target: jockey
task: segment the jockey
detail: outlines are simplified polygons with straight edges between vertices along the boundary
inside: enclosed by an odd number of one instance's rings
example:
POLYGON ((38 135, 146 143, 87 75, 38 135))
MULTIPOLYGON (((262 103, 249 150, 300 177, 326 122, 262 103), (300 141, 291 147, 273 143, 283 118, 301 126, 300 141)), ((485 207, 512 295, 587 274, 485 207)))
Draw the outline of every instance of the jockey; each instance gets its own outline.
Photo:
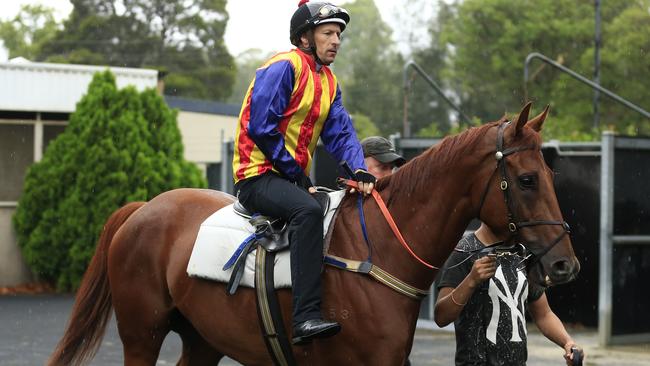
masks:
POLYGON ((350 20, 347 10, 331 4, 302 0, 291 19, 290 40, 297 48, 274 56, 256 71, 255 77, 246 93, 240 114, 235 142, 233 166, 236 193, 242 205, 252 212, 281 218, 287 221, 290 246, 291 275, 293 291, 293 344, 304 344, 315 338, 329 337, 341 331, 338 322, 324 320, 321 314, 321 273, 323 262, 323 218, 320 205, 310 194, 316 191, 309 177, 311 161, 318 139, 322 140, 327 151, 338 161, 346 161, 356 174, 354 178, 359 184, 359 193, 369 195, 374 187, 375 177, 367 172, 362 151, 349 115, 342 105, 341 94, 336 78, 328 66, 334 61, 340 46, 340 36, 350 20))

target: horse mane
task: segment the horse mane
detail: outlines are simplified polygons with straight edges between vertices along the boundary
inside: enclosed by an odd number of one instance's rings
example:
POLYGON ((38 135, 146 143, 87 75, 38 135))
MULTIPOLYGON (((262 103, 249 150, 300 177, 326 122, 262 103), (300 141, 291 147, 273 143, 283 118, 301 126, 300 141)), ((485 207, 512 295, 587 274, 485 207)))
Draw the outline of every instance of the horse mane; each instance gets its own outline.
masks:
POLYGON ((415 192, 428 189, 433 179, 444 174, 448 170, 454 168, 459 160, 472 154, 477 141, 481 140, 490 128, 503 122, 507 119, 504 117, 497 121, 485 124, 478 127, 473 127, 459 134, 445 137, 440 143, 429 148, 400 168, 397 172, 378 181, 376 189, 380 191, 388 187, 399 187, 391 197, 390 202, 398 195, 410 195, 415 192))

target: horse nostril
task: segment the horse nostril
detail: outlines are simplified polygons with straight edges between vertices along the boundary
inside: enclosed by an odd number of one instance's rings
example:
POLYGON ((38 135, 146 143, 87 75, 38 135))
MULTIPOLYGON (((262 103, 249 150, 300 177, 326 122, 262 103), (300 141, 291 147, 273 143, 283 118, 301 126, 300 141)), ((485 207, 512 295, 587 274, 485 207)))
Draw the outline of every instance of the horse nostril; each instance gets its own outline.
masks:
POLYGON ((564 276, 562 275, 567 275, 571 273, 571 266, 568 260, 558 260, 551 265, 552 270, 555 275, 564 276))

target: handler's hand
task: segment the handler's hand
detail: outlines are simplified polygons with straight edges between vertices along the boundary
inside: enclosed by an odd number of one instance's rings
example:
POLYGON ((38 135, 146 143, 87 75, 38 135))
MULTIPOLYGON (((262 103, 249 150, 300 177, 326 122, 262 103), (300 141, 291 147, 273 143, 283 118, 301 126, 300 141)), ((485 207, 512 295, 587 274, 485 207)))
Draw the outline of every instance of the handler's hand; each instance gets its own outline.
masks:
POLYGON ((469 274, 470 279, 475 286, 494 276, 497 267, 496 262, 496 256, 485 256, 475 261, 469 274))
MULTIPOLYGON (((357 181, 358 187, 358 191, 364 195, 368 195, 372 193, 376 179, 373 175, 366 171, 362 169, 358 169, 355 173, 353 179, 357 181)), ((357 190, 351 187, 350 192, 353 193, 357 190)))
POLYGON ((583 349, 577 345, 572 341, 566 343, 564 346, 565 353, 564 356, 567 366, 582 365, 584 361, 585 357, 583 349), (575 347, 576 349, 575 353, 576 352, 580 352, 582 356, 581 362, 578 364, 574 363, 574 354, 575 354, 573 350, 571 349, 575 347))

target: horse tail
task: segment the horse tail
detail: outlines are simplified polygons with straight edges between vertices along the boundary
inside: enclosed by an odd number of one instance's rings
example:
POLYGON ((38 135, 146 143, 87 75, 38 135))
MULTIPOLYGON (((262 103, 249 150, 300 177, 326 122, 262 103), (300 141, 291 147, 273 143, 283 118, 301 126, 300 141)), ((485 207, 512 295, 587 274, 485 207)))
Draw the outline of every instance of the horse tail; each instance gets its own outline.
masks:
POLYGON ((108 249, 115 234, 132 213, 145 204, 145 202, 132 202, 120 208, 111 215, 105 224, 94 255, 85 273, 79 289, 78 289, 74 306, 64 334, 49 360, 47 365, 78 365, 86 362, 93 358, 97 351, 104 334, 106 326, 112 312, 112 306, 107 267, 108 249))

